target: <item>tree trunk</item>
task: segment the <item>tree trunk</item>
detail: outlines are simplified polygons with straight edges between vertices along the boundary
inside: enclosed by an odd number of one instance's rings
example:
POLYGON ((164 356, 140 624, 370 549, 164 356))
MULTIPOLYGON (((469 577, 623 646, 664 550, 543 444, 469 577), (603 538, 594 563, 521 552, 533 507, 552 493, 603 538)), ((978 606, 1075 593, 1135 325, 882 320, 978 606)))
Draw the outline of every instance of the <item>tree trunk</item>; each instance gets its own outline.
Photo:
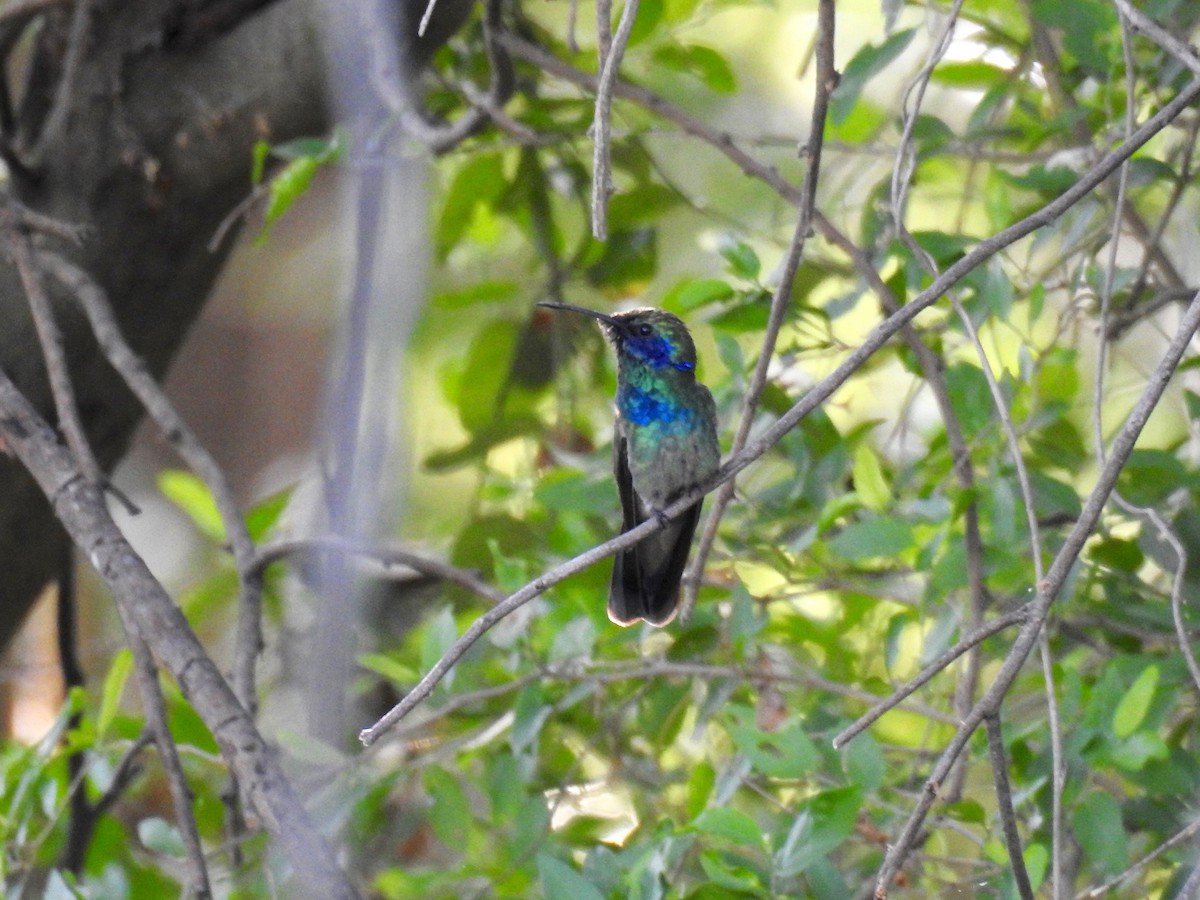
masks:
MULTIPOLYGON (((157 376, 165 370, 221 270, 231 243, 229 236, 214 252, 208 246, 220 223, 250 191, 252 147, 259 138, 280 141, 329 127, 316 0, 131 1, 90 3, 79 68, 69 89, 64 124, 55 132, 53 109, 69 50, 73 11, 69 4, 48 14, 33 46, 12 127, 6 135, 14 194, 33 210, 86 228, 81 246, 67 251, 107 292, 127 338, 157 376), (35 147, 48 122, 52 133, 40 154, 35 147)), ((0 455, 0 647, 9 641, 43 585, 55 576, 65 536, 37 486, 16 460, 0 455)), ((142 411, 100 354, 73 302, 61 293, 54 296, 83 420, 101 465, 109 470, 125 452, 142 411)), ((0 365, 45 416, 55 418, 26 297, 8 260, 0 261, 0 365)))

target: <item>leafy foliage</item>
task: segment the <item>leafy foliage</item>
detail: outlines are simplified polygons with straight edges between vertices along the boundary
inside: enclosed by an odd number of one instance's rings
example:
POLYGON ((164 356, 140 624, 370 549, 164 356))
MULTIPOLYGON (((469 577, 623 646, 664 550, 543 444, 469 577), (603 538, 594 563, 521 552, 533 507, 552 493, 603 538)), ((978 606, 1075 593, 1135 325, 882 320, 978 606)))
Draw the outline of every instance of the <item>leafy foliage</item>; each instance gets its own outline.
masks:
MULTIPOLYGON (((833 737, 984 621, 1029 604, 1038 572, 1062 546, 1104 462, 1094 434, 1110 441, 1162 349, 1155 311, 1187 249, 1172 233, 1194 197, 1195 113, 1151 140, 1131 161, 1123 195, 1102 186, 1062 216, 983 261, 953 289, 970 330, 945 299, 917 320, 913 341, 893 340, 738 479, 739 496, 724 515, 693 618, 663 630, 614 628, 604 617, 607 563, 570 578, 487 634, 404 727, 405 754, 369 756, 323 796, 372 890, 382 897, 851 897, 872 881, 963 714, 997 674, 1016 629, 992 635, 839 750, 833 737), (986 373, 993 375, 1029 478, 1017 467, 986 373), (971 478, 963 479, 952 432, 962 437, 971 478), (1112 365, 1094 364, 1102 341, 1112 365), (1107 256, 1115 228, 1122 252, 1107 256)), ((443 547, 449 560, 508 590, 615 534, 619 516, 608 470, 614 364, 592 325, 529 310, 538 299, 562 298, 603 309, 633 295, 689 318, 727 436, 733 433, 757 358, 795 213, 790 198, 745 176, 720 147, 677 133, 652 104, 618 103, 609 241, 588 233, 591 98, 530 65, 509 114, 545 139, 524 146, 495 129, 438 162, 433 230, 438 286, 412 351, 426 418, 438 439, 413 481, 411 535, 443 547), (425 510, 455 509, 453 533, 420 526, 425 510)), ((925 4, 904 9, 891 33, 858 11, 838 10, 860 26, 832 102, 816 204, 833 225, 807 244, 754 426, 759 432, 846 358, 893 303, 904 305, 977 245, 1058 197, 1124 135, 1127 105, 1140 121, 1179 92, 1189 75, 1151 41, 1126 36, 1106 2, 968 2, 912 131, 912 173, 900 235, 893 206, 893 160, 902 132, 901 90, 930 54, 925 4)), ((1119 875, 1192 821, 1197 778, 1197 690, 1175 634, 1172 592, 1193 593, 1199 547, 1195 393, 1171 393, 1117 482, 1123 502, 1110 505, 1073 569, 1046 630, 1049 678, 1032 662, 1020 671, 999 713, 1024 866, 1036 891, 1062 867, 1066 896, 1119 875), (1054 735, 1061 740, 1063 844, 1054 845, 1054 735)), ((769 66, 794 74, 798 59, 761 49, 773 29, 812 24, 811 6, 645 1, 622 75, 663 94, 696 121, 716 121, 794 187, 798 111, 769 66)), ((899 895, 1018 896, 982 732, 970 741, 892 890, 899 895)), ((369 680, 402 694, 487 607, 484 600, 447 586, 419 622, 361 659, 369 680)), ((6 845, 28 847, 66 789, 45 746, 5 756, 6 845)), ((131 896, 162 875, 114 847, 129 830, 107 817, 83 882, 99 886, 116 865, 131 896)), ((123 672, 115 662, 97 711, 72 732, 102 755, 140 729, 114 707, 123 672)), ((1195 855, 1182 845, 1129 875, 1122 897, 1174 896, 1195 855)), ((555 9, 525 5, 525 28, 559 58, 594 71, 594 48, 572 53, 555 9)), ((222 537, 196 484, 173 476, 162 487, 222 537)), ((217 842, 215 774, 199 765, 205 837, 217 842)), ((171 825, 143 818, 137 832, 149 852, 172 855, 171 825)), ((1174 33, 1192 33, 1197 12, 1186 3, 1151 4, 1174 33)), ((469 36, 443 55, 448 77, 478 58, 469 36)), ((8 870, 51 860, 47 842, 8 870)), ((293 161, 332 159, 329 147, 293 161)))

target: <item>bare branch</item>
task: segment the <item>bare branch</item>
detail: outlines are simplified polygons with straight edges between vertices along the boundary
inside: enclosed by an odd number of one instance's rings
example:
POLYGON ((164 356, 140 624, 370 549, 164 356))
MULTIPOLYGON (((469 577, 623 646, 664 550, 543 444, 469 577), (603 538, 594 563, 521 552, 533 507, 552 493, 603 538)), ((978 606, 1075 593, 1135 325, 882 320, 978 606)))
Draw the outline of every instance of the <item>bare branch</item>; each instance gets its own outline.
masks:
POLYGON ((896 707, 917 690, 946 668, 959 657, 988 638, 1014 625, 1022 624, 1027 620, 1028 610, 1024 608, 998 618, 971 632, 922 669, 918 675, 875 706, 834 738, 832 743, 835 749, 840 749, 873 724, 887 712, 896 707))
POLYGON ((42 166, 48 149, 61 142, 65 133, 68 117, 72 107, 72 96, 86 45, 92 4, 91 0, 75 0, 67 46, 54 96, 52 105, 33 146, 24 151, 20 148, 13 148, 22 165, 35 171, 42 166))
POLYGON ((192 794, 181 766, 178 752, 168 725, 166 707, 158 681, 157 668, 148 644, 138 634, 128 634, 135 661, 135 671, 149 728, 152 732, 167 779, 176 815, 176 820, 185 850, 189 872, 189 882, 185 886, 185 890, 204 900, 212 895, 206 864, 192 805, 192 794))
MULTIPOLYGON (((1139 872, 1155 859, 1172 849, 1184 843, 1200 832, 1200 819, 1195 819, 1172 836, 1138 860, 1125 870, 1108 881, 1102 884, 1083 891, 1076 895, 1076 900, 1097 900, 1101 897, 1108 895, 1116 888, 1139 872)), ((1182 898, 1188 896, 1180 891, 1175 896, 1182 898)))
POLYGON ((385 567, 406 566, 422 574, 444 579, 480 596, 493 603, 499 603, 506 599, 506 594, 479 578, 477 574, 428 557, 398 548, 360 545, 341 537, 330 535, 277 541, 262 547, 259 551, 253 569, 261 575, 270 564, 285 558, 327 552, 333 552, 369 558, 385 567))
POLYGON ((1024 900, 1033 900, 1034 894, 1025 863, 1013 805, 1012 791, 1008 780, 1007 761, 1000 722, 998 715, 989 715, 984 720, 988 743, 989 755, 1004 838, 1019 895, 1024 900))
MULTIPOLYGON (((601 69, 596 91, 595 108, 592 135, 594 144, 592 186, 592 234, 598 240, 607 240, 607 204, 613 189, 610 145, 611 141, 611 112, 614 87, 619 69, 637 14, 639 0, 626 0, 618 25, 610 45, 601 57, 601 69)), ((603 15, 599 4, 597 16, 603 15)))

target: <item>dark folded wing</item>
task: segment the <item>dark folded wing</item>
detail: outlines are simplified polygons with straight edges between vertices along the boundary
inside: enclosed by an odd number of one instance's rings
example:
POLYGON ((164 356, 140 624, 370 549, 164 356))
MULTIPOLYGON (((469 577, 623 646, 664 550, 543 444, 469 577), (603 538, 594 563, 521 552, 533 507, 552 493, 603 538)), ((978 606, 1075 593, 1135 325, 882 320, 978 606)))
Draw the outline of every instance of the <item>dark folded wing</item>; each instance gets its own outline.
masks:
MULTIPOLYGON (((615 624, 628 625, 641 619, 660 626, 669 622, 675 615, 680 583, 703 502, 697 502, 660 531, 652 534, 636 545, 619 553, 615 559, 608 603, 608 616, 615 624)), ((628 531, 653 514, 645 509, 634 489, 628 465, 626 441, 618 429, 614 442, 614 472, 623 511, 622 532, 628 531)))

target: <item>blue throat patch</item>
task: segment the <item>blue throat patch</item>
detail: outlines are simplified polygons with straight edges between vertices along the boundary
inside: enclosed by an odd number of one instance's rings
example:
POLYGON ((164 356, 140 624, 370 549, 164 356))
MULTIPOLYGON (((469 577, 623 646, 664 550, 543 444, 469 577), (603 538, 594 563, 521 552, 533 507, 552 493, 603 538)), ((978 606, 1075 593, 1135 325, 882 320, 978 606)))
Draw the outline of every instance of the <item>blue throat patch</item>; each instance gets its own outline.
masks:
POLYGON ((660 335, 647 338, 630 338, 625 343, 623 350, 634 358, 657 369, 666 366, 670 366, 680 371, 689 371, 694 369, 694 364, 686 362, 676 362, 671 359, 675 348, 668 339, 660 335))
POLYGON ((646 391, 636 387, 630 386, 621 391, 618 398, 618 407, 622 418, 635 425, 644 426, 653 424, 668 425, 685 425, 692 420, 692 412, 682 404, 674 403, 666 394, 646 391))

